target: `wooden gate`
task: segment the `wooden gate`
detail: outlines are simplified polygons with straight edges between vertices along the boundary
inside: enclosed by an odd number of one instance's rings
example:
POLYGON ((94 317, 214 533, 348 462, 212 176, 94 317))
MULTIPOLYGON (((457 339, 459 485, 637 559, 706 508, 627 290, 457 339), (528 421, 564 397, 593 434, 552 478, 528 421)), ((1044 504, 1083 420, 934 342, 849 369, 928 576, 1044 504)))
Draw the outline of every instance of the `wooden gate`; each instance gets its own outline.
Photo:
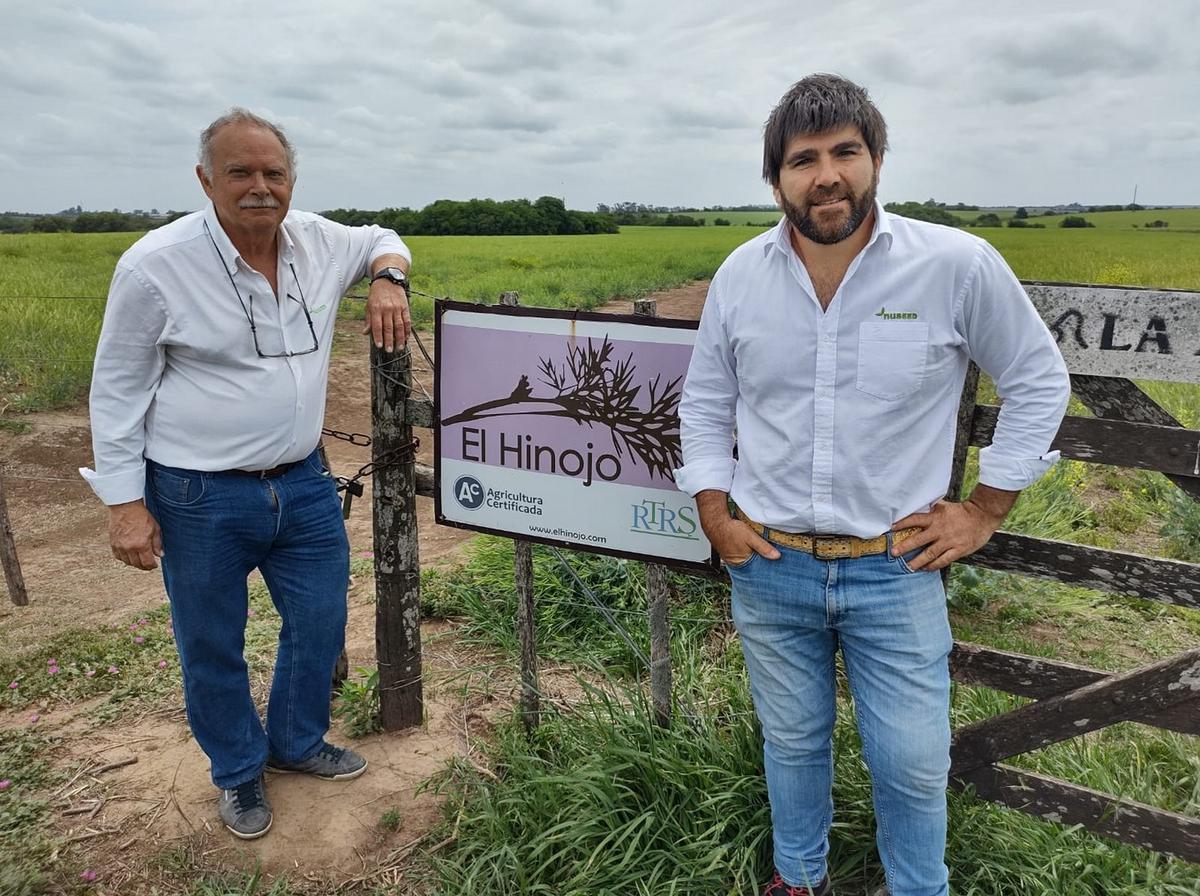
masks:
MULTIPOLYGON (((1003 764, 1005 759, 1127 720, 1200 736, 1200 647, 1123 675, 958 642, 950 659, 955 679, 1030 698, 1037 702, 955 731, 952 759, 952 785, 973 787, 976 795, 1055 822, 1083 827, 1121 841, 1200 863, 1200 821, 1003 764)), ((1186 494, 1200 501, 1200 432, 1184 428, 1127 378, 1200 384, 1200 293, 1032 283, 1025 287, 1057 339, 1072 375, 1072 391, 1095 416, 1066 418, 1053 445, 1064 457, 1100 464, 1162 472, 1186 494)), ((409 394, 409 355, 405 353, 387 361, 375 355, 375 487, 378 644, 383 727, 392 731, 421 722, 418 584, 414 495, 433 495, 433 471, 409 457, 399 465, 382 463, 411 439, 411 428, 436 425, 434 405, 409 394), (380 427, 381 418, 401 425, 380 427)), ((1200 565, 1023 536, 1000 531, 987 546, 964 562, 989 569, 1045 578, 1109 592, 1200 609, 1200 565)), ((962 395, 951 495, 960 495, 968 447, 989 445, 999 408, 975 404, 979 371, 972 365, 962 395)), ((532 607, 534 586, 527 549, 518 541, 516 580, 521 599, 523 716, 531 726, 538 716, 532 607)), ((648 570, 653 628, 665 645, 666 605, 653 566, 648 570)), ((669 724, 670 674, 659 677, 655 699, 662 724, 669 724)))
MULTIPOLYGON (((954 732, 951 776, 955 787, 972 786, 979 796, 1052 821, 1081 826, 1114 839, 1200 863, 1200 820, 1141 804, 1004 764, 1003 760, 1127 720, 1192 735, 1200 735, 1200 646, 1143 668, 1119 674, 957 642, 950 660, 954 679, 1034 699, 1019 709, 958 729, 954 732)), ((1159 471, 1194 500, 1200 500, 1200 432, 1184 428, 1128 378, 1200 384, 1200 293, 1054 284, 1028 283, 1025 288, 1055 336, 1071 373, 1072 392, 1096 417, 1067 416, 1053 445, 1064 457, 1099 464, 1159 471)), ((963 561, 984 568, 1053 580, 1112 593, 1200 609, 1200 565, 1013 534, 1001 531, 980 551, 963 561)), ((960 410, 952 495, 960 495, 967 447, 989 445, 999 408, 975 404, 978 371, 972 366, 960 410)))

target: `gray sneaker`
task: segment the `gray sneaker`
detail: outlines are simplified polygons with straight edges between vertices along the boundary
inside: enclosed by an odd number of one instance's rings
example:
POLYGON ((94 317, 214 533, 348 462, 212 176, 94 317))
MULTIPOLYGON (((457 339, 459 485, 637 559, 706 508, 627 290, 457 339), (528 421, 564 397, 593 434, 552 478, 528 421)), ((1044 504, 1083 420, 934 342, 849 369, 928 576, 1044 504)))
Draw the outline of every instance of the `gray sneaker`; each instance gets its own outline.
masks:
POLYGON ((222 789, 219 801, 219 816, 226 827, 234 836, 246 840, 255 839, 264 835, 270 830, 273 819, 271 807, 266 800, 262 775, 230 789, 222 789))
POLYGON ((317 753, 305 760, 294 763, 288 763, 272 758, 267 760, 266 771, 274 773, 290 773, 309 774, 325 780, 347 780, 355 778, 365 772, 367 765, 366 759, 352 750, 324 743, 317 753))

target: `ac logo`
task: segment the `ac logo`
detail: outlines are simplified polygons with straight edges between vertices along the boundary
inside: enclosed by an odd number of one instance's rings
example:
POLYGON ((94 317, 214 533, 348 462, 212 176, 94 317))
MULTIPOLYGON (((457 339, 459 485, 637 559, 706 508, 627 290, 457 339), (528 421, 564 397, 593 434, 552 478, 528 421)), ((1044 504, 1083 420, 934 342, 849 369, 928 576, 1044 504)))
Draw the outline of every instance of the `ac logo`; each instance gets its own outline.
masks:
POLYGON ((470 510, 478 509, 483 503, 485 496, 485 491, 481 483, 473 476, 465 475, 458 478, 454 485, 454 497, 461 506, 470 510))

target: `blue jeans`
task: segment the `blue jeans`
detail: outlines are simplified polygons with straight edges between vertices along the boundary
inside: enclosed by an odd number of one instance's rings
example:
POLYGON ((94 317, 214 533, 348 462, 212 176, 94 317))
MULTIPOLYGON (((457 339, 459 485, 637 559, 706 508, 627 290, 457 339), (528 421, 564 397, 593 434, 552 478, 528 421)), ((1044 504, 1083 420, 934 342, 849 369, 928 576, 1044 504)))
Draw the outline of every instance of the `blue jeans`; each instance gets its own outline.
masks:
POLYGON ((872 788, 876 820, 876 840, 892 896, 946 896, 948 889, 944 855, 946 836, 946 792, 950 748, 948 656, 952 643, 940 574, 910 571, 902 559, 885 554, 827 562, 777 544, 783 556, 775 562, 754 554, 744 565, 731 568, 733 618, 742 642, 754 704, 763 730, 766 780, 771 805, 775 866, 790 886, 816 885, 827 873, 828 836, 832 820, 832 732, 835 716, 835 652, 841 646, 872 788))
POLYGON ((193 734, 210 760, 212 780, 217 787, 230 788, 260 775, 269 755, 286 762, 299 762, 318 752, 328 728, 332 671, 344 644, 350 549, 334 484, 315 453, 276 479, 262 479, 234 474, 201 472, 147 463, 146 504, 162 529, 164 555, 161 561, 182 668, 187 715, 193 734), (247 665, 243 656, 248 606, 247 576, 256 568, 261 571, 282 622, 265 730, 251 697, 247 665))

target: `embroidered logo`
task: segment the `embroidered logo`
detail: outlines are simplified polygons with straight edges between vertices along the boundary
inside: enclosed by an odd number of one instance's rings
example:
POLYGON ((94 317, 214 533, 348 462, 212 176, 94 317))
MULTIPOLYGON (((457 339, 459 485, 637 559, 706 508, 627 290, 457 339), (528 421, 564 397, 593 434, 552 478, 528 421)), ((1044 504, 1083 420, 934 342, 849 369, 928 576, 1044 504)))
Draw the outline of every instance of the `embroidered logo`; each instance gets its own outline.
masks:
POLYGON ((880 310, 873 315, 879 317, 885 320, 917 320, 919 316, 916 312, 887 312, 885 307, 881 307, 880 310))
POLYGON ((328 307, 327 304, 322 304, 310 310, 310 315, 314 315, 318 314, 323 311, 328 307))

